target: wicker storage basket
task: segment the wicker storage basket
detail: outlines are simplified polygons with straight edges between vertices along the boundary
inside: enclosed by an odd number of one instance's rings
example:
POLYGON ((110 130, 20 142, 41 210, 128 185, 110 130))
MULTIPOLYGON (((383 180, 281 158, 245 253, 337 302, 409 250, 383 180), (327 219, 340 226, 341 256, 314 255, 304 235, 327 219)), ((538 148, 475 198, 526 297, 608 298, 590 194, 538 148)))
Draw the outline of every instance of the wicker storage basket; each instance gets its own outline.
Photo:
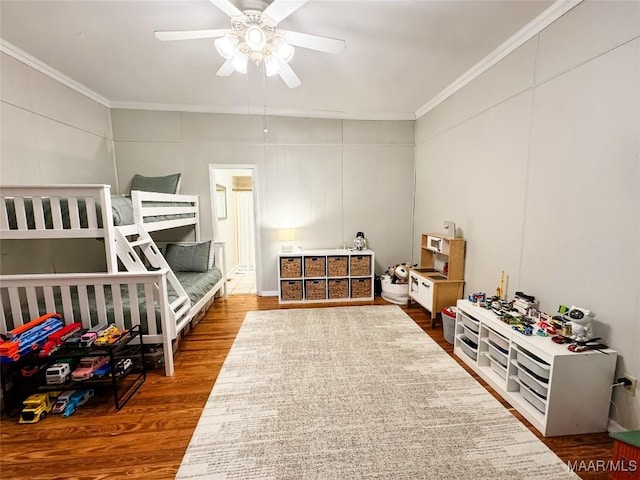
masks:
POLYGON ((351 256, 350 263, 350 276, 363 276, 371 274, 371 255, 355 255, 351 256))
POLYGON ((288 280, 286 281, 281 281, 281 300, 286 301, 297 301, 302 300, 302 280, 288 280))
POLYGON ((326 289, 326 280, 305 280, 305 299, 310 300, 323 300, 327 298, 326 289))
POLYGON ((328 264, 327 267, 329 277, 344 277, 348 275, 348 256, 329 256, 327 259, 328 264))
POLYGON ((280 278, 298 278, 302 277, 302 262, 301 257, 280 257, 280 278))
POLYGON ((345 278, 340 279, 328 279, 328 298, 331 299, 349 298, 349 280, 345 278))
POLYGON ((313 256, 311 257, 304 257, 304 277, 324 277, 326 273, 325 266, 325 256, 313 256))
POLYGON ((372 282, 370 278, 364 279, 351 279, 351 298, 370 298, 372 295, 372 282))

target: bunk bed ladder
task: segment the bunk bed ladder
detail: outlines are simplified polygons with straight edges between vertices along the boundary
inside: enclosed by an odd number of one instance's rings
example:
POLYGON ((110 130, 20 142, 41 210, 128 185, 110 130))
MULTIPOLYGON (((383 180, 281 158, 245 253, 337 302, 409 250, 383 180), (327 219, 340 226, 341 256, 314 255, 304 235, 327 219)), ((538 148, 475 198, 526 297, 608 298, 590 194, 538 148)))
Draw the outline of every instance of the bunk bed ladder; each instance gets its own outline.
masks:
POLYGON ((177 298, 169 304, 170 309, 173 313, 175 322, 174 324, 178 324, 190 316, 191 304, 189 297, 174 273, 169 266, 150 235, 144 228, 139 228, 137 235, 131 235, 132 239, 125 235, 119 227, 116 227, 116 250, 119 258, 127 271, 134 272, 141 272, 158 269, 167 269, 167 281, 177 294, 177 298), (138 252, 142 253, 142 259, 138 252))

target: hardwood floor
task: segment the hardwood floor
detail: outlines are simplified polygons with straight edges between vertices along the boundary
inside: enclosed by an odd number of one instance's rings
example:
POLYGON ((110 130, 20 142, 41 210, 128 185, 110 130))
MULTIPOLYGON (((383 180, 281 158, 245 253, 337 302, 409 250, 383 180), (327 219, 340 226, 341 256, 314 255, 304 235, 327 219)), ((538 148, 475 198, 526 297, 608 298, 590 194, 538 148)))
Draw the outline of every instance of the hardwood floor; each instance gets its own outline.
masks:
MULTIPOLYGON (((14 480, 65 479, 93 480, 108 479, 173 479, 198 421, 203 407, 247 311, 280 308, 275 297, 260 298, 254 295, 236 295, 215 303, 205 317, 181 342, 176 357, 176 374, 172 377, 164 377, 161 370, 152 371, 139 391, 122 410, 116 412, 108 396, 94 399, 69 418, 53 415, 36 425, 18 424, 17 419, 3 416, 0 425, 0 478, 14 480)), ((564 461, 611 460, 613 442, 606 433, 541 439, 564 461)), ((444 340, 442 327, 431 329, 429 318, 419 305, 403 309, 452 356, 453 347, 444 340)), ((609 478, 605 472, 579 472, 580 477, 592 480, 609 478)), ((537 432, 514 411, 510 410, 538 436, 537 432)), ((387 303, 377 297, 375 304, 387 303)), ((314 304, 303 307, 326 306, 314 304)))

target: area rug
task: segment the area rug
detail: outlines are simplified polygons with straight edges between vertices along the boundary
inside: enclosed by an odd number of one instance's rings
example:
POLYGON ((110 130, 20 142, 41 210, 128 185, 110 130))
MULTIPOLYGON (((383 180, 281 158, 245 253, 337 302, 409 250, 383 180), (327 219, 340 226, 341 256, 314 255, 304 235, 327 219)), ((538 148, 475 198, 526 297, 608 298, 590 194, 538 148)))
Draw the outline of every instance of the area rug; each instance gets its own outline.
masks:
POLYGON ((177 474, 178 479, 474 479, 555 479, 578 478, 569 468, 447 354, 398 306, 376 306, 275 310, 248 313, 218 377, 177 474))

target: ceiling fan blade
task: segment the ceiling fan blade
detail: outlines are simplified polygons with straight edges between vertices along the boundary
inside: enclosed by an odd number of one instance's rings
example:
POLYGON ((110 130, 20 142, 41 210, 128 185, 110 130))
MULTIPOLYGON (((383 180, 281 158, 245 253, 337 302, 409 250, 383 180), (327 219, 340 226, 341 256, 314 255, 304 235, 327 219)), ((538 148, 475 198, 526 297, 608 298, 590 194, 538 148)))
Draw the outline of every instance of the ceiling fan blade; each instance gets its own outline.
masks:
POLYGON ((231 56, 226 60, 216 73, 216 75, 221 76, 230 76, 234 71, 233 62, 232 64, 233 56, 231 56))
POLYGON ((282 79, 289 88, 296 88, 301 85, 301 81, 289 65, 290 64, 283 64, 280 71, 278 73, 282 79))
POLYGON ((229 31, 225 29, 210 29, 206 30, 175 31, 157 31, 153 33, 158 40, 165 41, 197 39, 210 38, 215 38, 224 36, 229 31))
POLYGON ((229 16, 232 17, 238 16, 242 16, 244 14, 229 0, 209 0, 212 4, 221 10, 229 16))
POLYGON ((264 10, 263 15, 265 15, 271 20, 277 24, 286 18, 310 0, 275 0, 264 10))
POLYGON ((289 44, 300 47, 328 53, 339 54, 346 51, 346 42, 343 40, 296 32, 280 30, 285 35, 285 39, 289 44))

